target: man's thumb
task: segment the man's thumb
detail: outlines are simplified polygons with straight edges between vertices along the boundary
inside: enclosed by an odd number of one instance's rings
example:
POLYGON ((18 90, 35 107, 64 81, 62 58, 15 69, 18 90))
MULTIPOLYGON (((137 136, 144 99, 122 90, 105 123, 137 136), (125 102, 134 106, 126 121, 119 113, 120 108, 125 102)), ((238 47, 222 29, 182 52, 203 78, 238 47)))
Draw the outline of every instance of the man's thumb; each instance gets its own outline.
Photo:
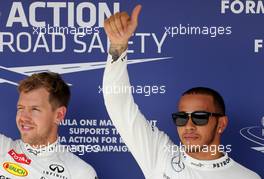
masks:
POLYGON ((131 17, 131 21, 133 24, 137 24, 138 22, 138 17, 140 13, 142 6, 140 5, 138 5, 133 9, 131 17))

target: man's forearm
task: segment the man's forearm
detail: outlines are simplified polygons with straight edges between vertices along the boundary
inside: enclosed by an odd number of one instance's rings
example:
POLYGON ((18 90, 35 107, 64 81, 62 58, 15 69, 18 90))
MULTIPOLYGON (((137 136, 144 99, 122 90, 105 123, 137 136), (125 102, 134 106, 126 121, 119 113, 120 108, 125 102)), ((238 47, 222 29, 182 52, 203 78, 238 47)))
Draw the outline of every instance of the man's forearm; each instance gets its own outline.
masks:
POLYGON ((116 61, 127 48, 129 46, 126 44, 117 45, 115 44, 111 44, 110 47, 109 52, 112 56, 113 61, 112 62, 112 63, 116 61))

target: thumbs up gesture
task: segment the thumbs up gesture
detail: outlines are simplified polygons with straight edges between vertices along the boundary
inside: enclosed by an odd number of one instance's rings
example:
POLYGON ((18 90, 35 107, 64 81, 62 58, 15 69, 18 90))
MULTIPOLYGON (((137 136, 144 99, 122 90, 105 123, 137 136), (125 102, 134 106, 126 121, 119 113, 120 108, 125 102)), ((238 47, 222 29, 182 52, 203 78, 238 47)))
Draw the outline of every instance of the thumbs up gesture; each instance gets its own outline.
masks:
POLYGON ((104 23, 104 28, 107 35, 110 40, 111 44, 111 46, 127 47, 127 46, 129 39, 135 31, 137 27, 138 23, 138 17, 141 10, 141 5, 137 5, 133 10, 130 18, 127 12, 120 12, 113 15, 106 19, 104 23))

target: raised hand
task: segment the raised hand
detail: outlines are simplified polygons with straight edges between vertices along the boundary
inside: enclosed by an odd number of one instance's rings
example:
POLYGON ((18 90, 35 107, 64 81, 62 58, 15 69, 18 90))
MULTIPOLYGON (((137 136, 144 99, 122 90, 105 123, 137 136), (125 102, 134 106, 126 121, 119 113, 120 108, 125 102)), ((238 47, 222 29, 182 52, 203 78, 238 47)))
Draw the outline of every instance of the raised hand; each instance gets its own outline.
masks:
POLYGON ((119 57, 124 50, 126 50, 128 43, 129 39, 135 31, 137 27, 138 23, 138 17, 141 10, 141 5, 137 5, 133 10, 130 18, 127 12, 120 12, 113 15, 106 19, 104 23, 104 28, 107 35, 110 40, 111 44, 110 49, 110 54, 113 55, 114 59, 119 57))

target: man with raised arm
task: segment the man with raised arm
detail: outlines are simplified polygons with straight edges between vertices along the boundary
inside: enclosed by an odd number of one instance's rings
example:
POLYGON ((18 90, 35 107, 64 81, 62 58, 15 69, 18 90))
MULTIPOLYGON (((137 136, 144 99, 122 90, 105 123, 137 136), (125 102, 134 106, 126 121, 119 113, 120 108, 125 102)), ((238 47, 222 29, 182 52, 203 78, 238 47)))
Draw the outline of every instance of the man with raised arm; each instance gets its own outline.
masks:
POLYGON ((130 85, 127 67, 127 54, 128 40, 135 31, 138 23, 138 17, 142 7, 138 4, 133 11, 131 17, 125 12, 117 13, 106 20, 104 26, 106 32, 111 43, 106 68, 104 74, 103 85, 105 105, 111 119, 142 170, 146 179, 231 179, 235 178, 240 179, 261 179, 258 175, 231 159, 226 152, 219 150, 213 150, 221 148, 220 138, 226 127, 228 122, 227 116, 225 114, 225 107, 223 99, 217 92, 211 89, 203 87, 198 87, 190 89, 183 93, 178 104, 178 112, 172 114, 183 147, 179 147, 173 143, 166 134, 150 124, 145 118, 135 103, 130 89, 130 85))

